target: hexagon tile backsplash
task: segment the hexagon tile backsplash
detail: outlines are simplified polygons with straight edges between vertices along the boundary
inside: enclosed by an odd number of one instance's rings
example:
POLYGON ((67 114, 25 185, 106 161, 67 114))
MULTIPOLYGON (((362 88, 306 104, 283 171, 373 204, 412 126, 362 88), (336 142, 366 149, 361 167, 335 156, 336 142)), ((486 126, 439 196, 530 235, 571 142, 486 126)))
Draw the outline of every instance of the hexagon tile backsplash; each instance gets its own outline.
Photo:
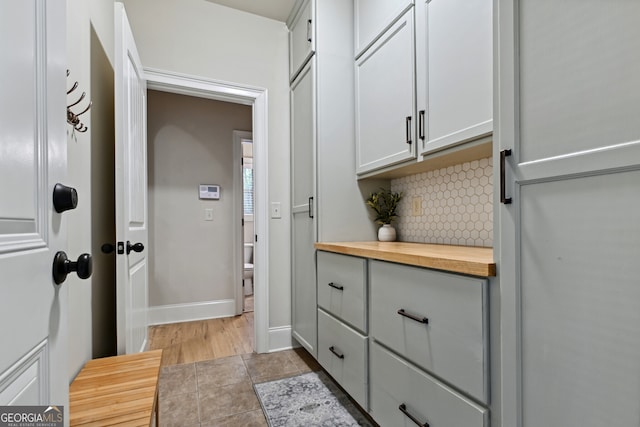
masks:
POLYGON ((399 241, 489 247, 493 246, 493 187, 492 183, 493 169, 492 157, 391 180, 391 191, 403 192, 404 196, 398 210, 399 217, 394 224, 397 230, 399 241), (420 215, 413 215, 414 199, 421 198, 420 215))

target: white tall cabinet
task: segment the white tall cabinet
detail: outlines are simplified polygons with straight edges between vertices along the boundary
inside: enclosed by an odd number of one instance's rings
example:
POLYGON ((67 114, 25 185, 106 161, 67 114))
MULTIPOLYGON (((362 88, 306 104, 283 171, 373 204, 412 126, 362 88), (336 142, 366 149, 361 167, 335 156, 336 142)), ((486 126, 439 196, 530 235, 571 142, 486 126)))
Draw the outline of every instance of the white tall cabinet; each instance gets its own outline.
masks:
POLYGON ((316 253, 313 245, 317 241, 373 240, 376 234, 375 225, 370 219, 364 200, 377 186, 376 182, 358 183, 355 170, 353 40, 353 2, 341 0, 297 1, 288 23, 290 31, 291 60, 302 58, 303 64, 292 63, 290 68, 294 78, 291 83, 291 129, 292 249, 292 336, 313 355, 317 357, 316 253))
POLYGON ((316 193, 315 170, 315 122, 314 118, 315 92, 315 58, 312 58, 304 67, 291 86, 291 168, 292 190, 292 280, 292 333, 295 339, 312 354, 316 355, 317 330, 315 308, 316 303, 315 270, 315 257, 313 245, 316 240, 316 227, 314 201, 316 193))
POLYGON ((580 1, 496 0, 498 22, 496 46, 498 54, 495 158, 504 160, 502 169, 496 160, 496 183, 500 182, 501 168, 505 175, 502 198, 496 200, 496 257, 500 274, 501 300, 501 426, 545 426, 582 427, 640 425, 640 281, 640 99, 640 1, 610 1, 603 7, 580 1))

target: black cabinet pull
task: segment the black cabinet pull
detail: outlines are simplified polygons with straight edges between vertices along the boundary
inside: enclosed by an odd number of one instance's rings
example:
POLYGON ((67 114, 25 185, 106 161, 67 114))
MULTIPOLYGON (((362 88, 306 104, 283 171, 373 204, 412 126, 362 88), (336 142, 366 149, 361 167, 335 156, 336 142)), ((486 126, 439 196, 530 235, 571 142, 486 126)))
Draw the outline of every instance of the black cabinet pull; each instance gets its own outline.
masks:
POLYGON ((310 18, 307 22, 307 40, 310 44, 312 42, 311 31, 312 21, 310 18))
POLYGON ((512 204, 512 198, 507 198, 506 195, 505 171, 506 165, 506 157, 511 156, 513 150, 509 149, 505 149, 500 152, 500 202, 504 204, 512 204))
POLYGON ((309 218, 314 218, 313 207, 314 209, 314 197, 312 196, 308 198, 308 203, 309 213, 308 211, 309 218))
POLYGON ((344 287, 342 285, 338 285, 333 282, 331 282, 327 285, 335 289, 342 291, 344 290, 344 287))
POLYGON ((421 427, 430 427, 428 423, 429 422, 422 423, 414 416, 408 412, 407 408, 405 403, 403 403, 399 406, 399 410, 407 417, 417 425, 421 427))
POLYGON ((344 354, 339 353, 335 350, 334 346, 331 346, 329 349, 334 355, 340 359, 344 359, 344 354))
POLYGON ((419 110, 419 122, 418 126, 419 130, 419 137, 423 142, 425 139, 425 115, 426 111, 425 110, 421 110, 420 112, 419 110))
POLYGON ((412 118, 411 116, 407 116, 406 119, 406 143, 408 144, 412 144, 411 135, 411 124, 412 118))
POLYGON ((430 323, 429 322, 428 318, 424 317, 420 317, 406 312, 405 311, 404 309, 400 309, 396 312, 400 315, 411 319, 420 323, 426 324, 430 323))

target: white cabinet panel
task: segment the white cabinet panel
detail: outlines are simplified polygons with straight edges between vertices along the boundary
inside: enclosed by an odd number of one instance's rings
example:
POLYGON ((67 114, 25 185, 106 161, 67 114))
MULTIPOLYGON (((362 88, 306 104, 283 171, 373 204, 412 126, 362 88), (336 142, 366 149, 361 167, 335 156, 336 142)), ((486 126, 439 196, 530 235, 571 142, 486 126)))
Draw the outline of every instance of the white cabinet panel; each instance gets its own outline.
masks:
POLYGON ((521 243, 522 353, 522 394, 525 404, 523 426, 550 425, 595 427, 605 425, 628 426, 637 424, 640 393, 640 289, 638 285, 640 250, 640 171, 636 171, 540 184, 524 185, 521 190, 521 243))
POLYGON ((420 0, 416 6, 416 41, 418 109, 422 153, 432 152, 491 133, 493 112, 493 55, 492 0, 420 0))
POLYGON ((601 8, 578 1, 554 2, 520 1, 520 34, 519 38, 520 72, 519 78, 521 161, 531 161, 616 144, 640 140, 640 78, 640 1, 619 1, 601 8))
POLYGON ((335 316, 366 333, 367 328, 366 321, 366 260, 362 258, 326 252, 319 250, 317 255, 318 275, 318 305, 335 316))
POLYGON ((356 144, 357 172, 362 173, 401 162, 415 157, 414 118, 415 93, 413 11, 410 10, 397 22, 372 46, 356 62, 356 144))
POLYGON ((315 31, 314 4, 314 0, 307 0, 293 20, 289 34, 289 51, 290 79, 293 80, 301 68, 315 51, 315 31))
POLYGON ((419 370, 382 347, 374 341, 371 345, 371 359, 370 364, 371 380, 371 413, 374 418, 381 426, 386 427, 425 425, 441 427, 485 427, 489 425, 488 418, 489 411, 448 387, 429 375, 419 370), (400 408, 401 404, 408 414, 417 420, 411 420, 400 408))
POLYGON ((371 260, 370 264, 370 336, 426 370, 445 379, 450 383, 484 402, 488 402, 488 358, 485 351, 488 345, 486 299, 486 280, 438 272, 431 270, 371 260))
POLYGON ((292 336, 316 358, 317 353, 316 344, 317 340, 316 293, 315 260, 315 251, 313 246, 315 239, 315 221, 309 217, 308 211, 293 212, 292 228, 293 240, 292 256, 292 336))
POLYGON ((307 205, 310 197, 314 195, 315 180, 314 175, 315 170, 314 166, 315 160, 314 150, 315 142, 315 93, 314 89, 315 79, 315 60, 312 59, 304 68, 293 83, 291 89, 292 157, 292 189, 293 195, 292 206, 295 208, 307 205))
POLYGON ((398 17, 413 4, 413 0, 354 0, 356 16, 355 29, 355 49, 356 57, 372 43, 398 17))
POLYGON ((364 408, 368 406, 367 379, 368 364, 367 338, 321 310, 318 310, 318 361, 327 371, 349 394, 359 404, 364 408))

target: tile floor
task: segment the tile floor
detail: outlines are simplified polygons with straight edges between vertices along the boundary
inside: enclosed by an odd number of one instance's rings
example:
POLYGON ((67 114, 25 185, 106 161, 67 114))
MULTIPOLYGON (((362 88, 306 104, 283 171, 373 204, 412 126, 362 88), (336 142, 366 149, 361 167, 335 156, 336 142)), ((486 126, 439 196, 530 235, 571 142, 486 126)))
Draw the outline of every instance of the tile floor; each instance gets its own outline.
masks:
POLYGON ((302 348, 267 354, 244 354, 210 360, 167 366, 161 369, 159 383, 159 405, 160 427, 239 427, 268 426, 253 387, 253 384, 283 378, 321 369, 315 360, 302 348))

